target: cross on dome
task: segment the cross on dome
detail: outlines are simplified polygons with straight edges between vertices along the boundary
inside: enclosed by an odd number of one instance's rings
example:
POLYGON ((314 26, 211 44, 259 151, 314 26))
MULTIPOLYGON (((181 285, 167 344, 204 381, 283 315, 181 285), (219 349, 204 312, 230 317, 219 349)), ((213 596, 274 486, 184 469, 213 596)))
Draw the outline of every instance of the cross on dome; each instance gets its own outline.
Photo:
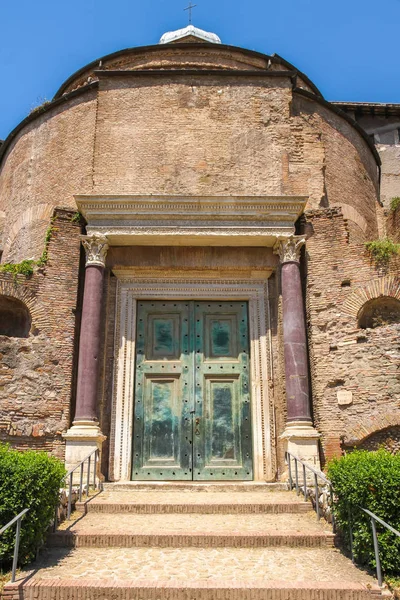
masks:
POLYGON ((193 5, 191 1, 192 0, 190 0, 189 5, 188 7, 183 10, 188 11, 189 22, 189 26, 192 22, 192 12, 193 8, 197 7, 197 5, 195 4, 193 5))
POLYGON ((160 38, 159 44, 163 44, 183 41, 192 42, 205 42, 217 44, 221 44, 221 39, 214 33, 205 31, 192 25, 192 10, 198 5, 192 3, 192 0, 189 0, 189 5, 183 10, 188 12, 189 24, 187 27, 173 31, 167 32, 160 38))

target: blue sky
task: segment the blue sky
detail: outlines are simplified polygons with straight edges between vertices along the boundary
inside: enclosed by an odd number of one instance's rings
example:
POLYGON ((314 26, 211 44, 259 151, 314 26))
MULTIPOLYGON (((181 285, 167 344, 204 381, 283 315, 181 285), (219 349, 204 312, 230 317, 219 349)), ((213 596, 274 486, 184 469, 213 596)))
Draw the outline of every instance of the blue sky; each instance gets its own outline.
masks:
MULTIPOLYGON (((224 43, 248 48, 269 54, 278 53, 310 77, 328 100, 391 102, 400 102, 400 0, 386 0, 384 4, 371 0, 283 0, 272 2, 268 0, 196 0, 197 7, 193 12, 193 23, 197 26, 217 33, 224 43)), ((45 0, 0 0, 0 140, 4 138, 33 107, 52 97, 60 85, 71 73, 96 58, 123 48, 157 43, 162 33, 187 25, 186 0, 71 0, 64 2, 45 0)))

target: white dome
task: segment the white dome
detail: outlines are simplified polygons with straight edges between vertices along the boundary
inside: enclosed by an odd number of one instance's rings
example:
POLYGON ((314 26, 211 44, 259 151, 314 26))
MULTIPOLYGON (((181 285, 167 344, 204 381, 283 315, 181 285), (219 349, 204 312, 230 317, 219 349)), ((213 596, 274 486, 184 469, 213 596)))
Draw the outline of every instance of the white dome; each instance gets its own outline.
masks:
POLYGON ((188 25, 187 27, 175 31, 167 32, 162 36, 159 42, 160 44, 164 44, 173 42, 190 36, 206 42, 213 43, 221 44, 221 40, 216 34, 202 30, 193 26, 194 25, 188 25))

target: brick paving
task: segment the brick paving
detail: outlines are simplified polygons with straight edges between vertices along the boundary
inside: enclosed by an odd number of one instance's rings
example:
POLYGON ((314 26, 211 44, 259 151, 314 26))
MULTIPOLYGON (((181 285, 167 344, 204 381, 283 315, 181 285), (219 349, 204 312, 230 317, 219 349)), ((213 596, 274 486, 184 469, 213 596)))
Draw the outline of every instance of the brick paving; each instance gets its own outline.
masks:
POLYGON ((293 494, 286 491, 276 491, 263 493, 259 491, 249 491, 241 492, 236 490, 233 492, 195 491, 197 492, 183 490, 177 491, 164 491, 161 489, 153 491, 106 491, 90 500, 91 504, 97 504, 112 503, 121 504, 132 503, 159 504, 182 504, 182 503, 195 505, 204 504, 236 504, 240 505, 245 504, 274 504, 278 503, 293 504, 302 503, 302 499, 293 494))
POLYGON ((382 597, 373 577, 357 568, 337 549, 321 543, 319 548, 314 540, 333 539, 329 526, 324 521, 318 522, 311 506, 293 493, 280 491, 262 494, 258 492, 206 492, 186 493, 170 491, 115 492, 108 490, 89 500, 88 506, 142 506, 148 514, 91 512, 84 515, 74 512, 74 520, 63 524, 56 536, 65 546, 45 549, 36 563, 22 572, 16 584, 6 586, 4 600, 369 600, 382 597), (244 512, 238 516, 234 509, 250 510, 254 503, 258 506, 285 506, 294 509, 294 513, 271 514, 244 512), (208 507, 213 514, 181 513, 180 508, 184 505, 195 508, 208 507), (80 542, 68 549, 68 536, 80 542), (153 509, 156 505, 163 514, 155 514, 153 509), (170 541, 166 544, 159 542, 162 538, 170 541))
POLYGON ((84 518, 75 512, 75 521, 64 521, 59 529, 71 531, 75 533, 103 533, 126 534, 185 533, 189 531, 199 533, 266 533, 276 533, 295 532, 304 534, 331 530, 330 526, 323 520, 318 522, 314 512, 304 514, 248 514, 244 520, 232 514, 153 514, 149 520, 148 515, 122 514, 99 515, 95 513, 89 513, 84 518))
POLYGON ((297 546, 310 547, 333 546, 334 537, 326 523, 317 521, 314 513, 302 515, 296 514, 248 514, 244 520, 233 514, 152 514, 150 519, 148 514, 109 514, 90 512, 85 517, 75 512, 75 522, 64 522, 57 533, 50 536, 49 541, 50 546, 87 547, 133 547, 137 546, 172 547, 248 547, 297 546))
POLYGON ((41 579, 97 579, 100 583, 103 579, 128 580, 142 580, 178 582, 214 580, 266 584, 270 580, 285 582, 291 581, 308 582, 329 582, 346 581, 355 583, 374 584, 374 579, 358 569, 336 549, 270 548, 145 548, 79 548, 68 551, 64 549, 53 549, 45 553, 35 565, 36 569, 25 572, 41 579))

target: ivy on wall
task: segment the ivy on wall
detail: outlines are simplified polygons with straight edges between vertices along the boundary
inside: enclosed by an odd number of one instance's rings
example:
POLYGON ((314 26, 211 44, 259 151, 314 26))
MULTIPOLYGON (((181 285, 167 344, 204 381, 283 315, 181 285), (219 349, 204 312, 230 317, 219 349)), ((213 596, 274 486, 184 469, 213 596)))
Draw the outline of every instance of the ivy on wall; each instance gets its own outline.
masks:
POLYGON ((394 197, 391 200, 390 205, 390 209, 393 213, 394 212, 400 207, 400 197, 394 197))
POLYGON ((19 275, 23 275, 26 277, 32 276, 35 267, 44 267, 48 261, 48 247, 53 234, 56 229, 53 225, 54 221, 54 217, 51 221, 51 225, 46 229, 44 248, 41 257, 36 261, 32 259, 26 259, 18 263, 5 263, 0 266, 0 272, 12 273, 15 279, 19 275))

